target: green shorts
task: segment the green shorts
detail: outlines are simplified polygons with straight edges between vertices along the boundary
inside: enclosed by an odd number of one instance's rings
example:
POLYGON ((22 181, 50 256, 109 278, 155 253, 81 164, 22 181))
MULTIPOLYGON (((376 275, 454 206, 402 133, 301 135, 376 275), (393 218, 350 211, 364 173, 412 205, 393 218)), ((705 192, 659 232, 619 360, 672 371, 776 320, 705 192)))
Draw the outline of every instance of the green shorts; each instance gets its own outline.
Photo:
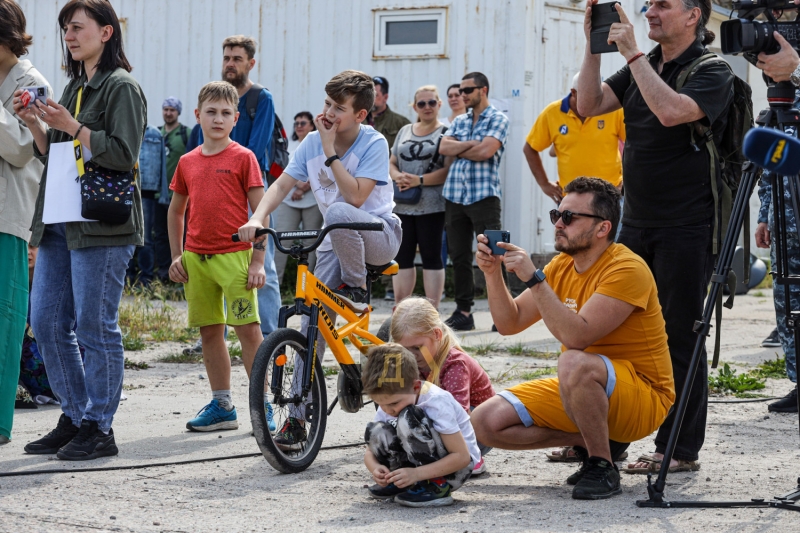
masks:
POLYGON ((252 249, 224 254, 202 255, 187 251, 183 252, 182 263, 189 280, 185 285, 185 294, 188 305, 188 327, 201 327, 218 324, 226 324, 234 326, 260 322, 258 311, 257 289, 247 290, 248 271, 253 253, 252 249))

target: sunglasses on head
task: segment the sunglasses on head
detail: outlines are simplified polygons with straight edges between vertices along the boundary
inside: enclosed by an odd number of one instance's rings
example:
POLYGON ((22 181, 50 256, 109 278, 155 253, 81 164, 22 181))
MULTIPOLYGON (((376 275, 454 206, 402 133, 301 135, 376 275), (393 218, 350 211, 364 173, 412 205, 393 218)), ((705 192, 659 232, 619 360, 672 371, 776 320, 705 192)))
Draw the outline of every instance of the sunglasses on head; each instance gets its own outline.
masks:
POLYGON ((578 213, 567 210, 561 211, 554 209, 549 212, 551 222, 554 226, 560 218, 566 226, 570 225, 574 217, 579 216, 596 218, 602 220, 606 220, 602 217, 597 215, 584 213, 578 213))
POLYGON ((459 94, 466 94, 468 95, 473 93, 476 89, 480 89, 486 86, 472 86, 474 87, 469 87, 459 88, 459 94))
POLYGON ((434 107, 437 105, 438 101, 436 100, 430 100, 426 101, 420 101, 416 102, 416 107, 423 109, 427 106, 434 107))
POLYGON ((294 124, 295 127, 301 127, 308 126, 310 123, 307 121, 295 121, 294 124))

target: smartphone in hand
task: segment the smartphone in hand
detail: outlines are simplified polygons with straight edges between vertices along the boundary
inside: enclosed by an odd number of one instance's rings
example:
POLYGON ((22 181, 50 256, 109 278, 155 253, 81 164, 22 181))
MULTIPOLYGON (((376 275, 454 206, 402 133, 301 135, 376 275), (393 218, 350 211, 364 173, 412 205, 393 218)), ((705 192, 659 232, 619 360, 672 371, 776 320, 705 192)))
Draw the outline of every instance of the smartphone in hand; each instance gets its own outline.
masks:
POLYGON ((48 95, 46 86, 35 86, 33 87, 28 87, 20 88, 23 92, 19 99, 25 108, 28 108, 34 105, 34 100, 39 100, 44 105, 46 105, 48 95))
POLYGON ((598 54, 619 51, 616 43, 608 44, 608 38, 611 24, 620 22, 619 14, 614 7, 620 2, 609 2, 592 6, 591 21, 592 26, 590 34, 590 50, 592 54, 598 54))
POLYGON ((488 240, 488 244, 492 251, 492 255, 504 255, 507 251, 496 244, 500 242, 510 243, 510 232, 503 230, 486 230, 484 233, 488 240))

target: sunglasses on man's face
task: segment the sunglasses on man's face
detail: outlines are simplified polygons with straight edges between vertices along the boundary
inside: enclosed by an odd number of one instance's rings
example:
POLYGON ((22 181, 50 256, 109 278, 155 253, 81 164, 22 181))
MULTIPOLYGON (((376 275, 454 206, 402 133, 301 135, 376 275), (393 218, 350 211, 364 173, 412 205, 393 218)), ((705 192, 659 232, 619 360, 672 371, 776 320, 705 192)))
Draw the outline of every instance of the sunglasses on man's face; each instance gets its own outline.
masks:
POLYGON ((468 95, 473 93, 476 89, 480 89, 484 87, 485 86, 474 86, 472 87, 465 87, 459 88, 459 94, 466 94, 468 95))
POLYGON ((427 106, 434 107, 438 104, 437 100, 429 100, 427 101, 419 101, 416 103, 416 107, 423 109, 427 106))
POLYGON ((554 209, 549 212, 551 222, 554 226, 560 218, 566 226, 570 225, 574 217, 589 217, 596 218, 602 220, 606 220, 602 217, 597 215, 592 214, 582 213, 573 212, 568 210, 561 211, 554 209))
POLYGON ((297 121, 295 122, 294 123, 294 127, 304 127, 309 125, 310 123, 307 121, 297 121))

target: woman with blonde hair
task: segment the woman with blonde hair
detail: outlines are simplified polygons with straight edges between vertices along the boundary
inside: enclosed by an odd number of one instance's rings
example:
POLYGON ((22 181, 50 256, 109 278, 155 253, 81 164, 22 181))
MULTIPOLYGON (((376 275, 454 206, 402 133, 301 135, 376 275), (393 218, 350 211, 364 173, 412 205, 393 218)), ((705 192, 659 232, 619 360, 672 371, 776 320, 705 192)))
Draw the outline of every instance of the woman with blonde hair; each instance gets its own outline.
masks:
POLYGON ((400 271, 393 279, 393 288, 396 302, 412 294, 416 281, 415 257, 418 246, 422 262, 425 294, 437 308, 444 288, 445 273, 441 255, 445 203, 442 192, 451 161, 440 156, 438 148, 442 136, 447 128, 437 119, 441 104, 436 86, 426 85, 416 91, 412 105, 418 116, 418 121, 401 128, 395 139, 390 158, 390 175, 395 185, 395 212, 402 222, 403 234, 401 245, 395 260, 399 263, 400 271))
MULTIPOLYGON (((421 378, 431 382, 452 394, 458 403, 469 413, 476 407, 495 395, 489 376, 477 361, 463 351, 454 332, 442 321, 438 312, 428 299, 416 297, 408 297, 397 305, 392 316, 390 333, 393 341, 408 349, 416 358, 421 378)), ((486 469, 482 458, 476 466, 473 475, 482 473, 486 469)), ((480 446, 483 455, 490 449, 480 446)))

